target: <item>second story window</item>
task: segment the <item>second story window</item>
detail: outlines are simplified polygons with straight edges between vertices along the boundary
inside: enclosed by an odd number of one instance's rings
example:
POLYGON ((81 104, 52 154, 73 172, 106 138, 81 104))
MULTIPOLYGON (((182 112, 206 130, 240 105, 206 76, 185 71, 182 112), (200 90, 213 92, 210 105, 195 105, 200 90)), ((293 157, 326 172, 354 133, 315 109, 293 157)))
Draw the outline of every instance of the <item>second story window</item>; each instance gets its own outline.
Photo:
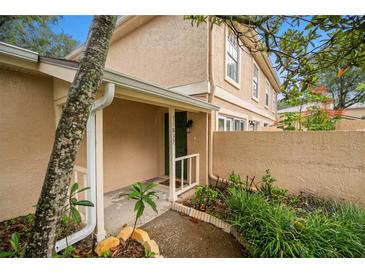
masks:
POLYGON ((230 31, 227 33, 226 52, 226 57, 227 61, 226 65, 227 67, 226 69, 227 77, 237 83, 239 83, 239 48, 238 44, 237 39, 234 34, 230 31))
POLYGON ((252 97, 257 100, 258 100, 259 96, 258 82, 259 76, 259 70, 258 68, 254 63, 253 67, 252 84, 252 97))
POLYGON ((265 84, 265 107, 268 108, 269 108, 269 99, 270 85, 268 81, 266 79, 265 84))

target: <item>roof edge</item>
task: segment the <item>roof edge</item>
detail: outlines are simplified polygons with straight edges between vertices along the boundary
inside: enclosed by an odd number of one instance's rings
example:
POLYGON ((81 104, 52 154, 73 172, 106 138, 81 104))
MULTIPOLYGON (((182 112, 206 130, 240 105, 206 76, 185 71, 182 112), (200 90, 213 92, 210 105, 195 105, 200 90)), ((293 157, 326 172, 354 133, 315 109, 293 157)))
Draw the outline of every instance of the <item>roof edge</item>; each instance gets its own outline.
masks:
POLYGON ((8 43, 0 42, 0 53, 7 55, 12 56, 16 58, 26 60, 35 63, 37 63, 39 59, 39 55, 37 52, 26 49, 9 44, 8 43))

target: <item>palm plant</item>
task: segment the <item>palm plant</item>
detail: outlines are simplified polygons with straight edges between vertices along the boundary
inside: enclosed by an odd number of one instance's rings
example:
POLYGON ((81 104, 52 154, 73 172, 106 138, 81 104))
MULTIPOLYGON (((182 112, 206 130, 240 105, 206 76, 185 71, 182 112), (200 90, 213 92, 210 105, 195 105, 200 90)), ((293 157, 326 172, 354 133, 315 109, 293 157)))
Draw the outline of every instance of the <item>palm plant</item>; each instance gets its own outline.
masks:
POLYGON ((156 186, 156 184, 152 183, 147 184, 149 185, 144 185, 140 182, 138 182, 132 186, 131 189, 130 193, 128 195, 128 199, 131 199, 136 200, 134 210, 136 213, 136 217, 131 235, 132 236, 135 230, 138 219, 143 215, 145 207, 145 203, 146 203, 157 213, 158 213, 155 202, 152 199, 153 196, 159 199, 158 195, 153 190, 156 186))

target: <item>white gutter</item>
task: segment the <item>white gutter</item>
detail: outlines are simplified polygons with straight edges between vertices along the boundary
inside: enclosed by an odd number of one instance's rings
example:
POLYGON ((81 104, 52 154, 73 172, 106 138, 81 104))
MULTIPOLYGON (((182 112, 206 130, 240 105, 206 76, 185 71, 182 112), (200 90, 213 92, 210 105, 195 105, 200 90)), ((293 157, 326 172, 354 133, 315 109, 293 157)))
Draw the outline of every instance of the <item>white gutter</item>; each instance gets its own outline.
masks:
MULTIPOLYGON (((213 43, 212 39, 213 39, 212 33, 214 25, 209 20, 208 24, 209 40, 209 63, 208 63, 210 90, 210 94, 208 94, 208 101, 212 104, 215 96, 216 86, 214 81, 213 66, 212 64, 213 60, 213 43)), ((213 120, 213 112, 211 112, 210 115, 210 122, 208 126, 208 186, 209 184, 209 180, 211 179, 216 181, 217 180, 217 176, 213 174, 213 132, 215 120, 215 116, 213 120)))
POLYGON ((87 193, 87 199, 92 202, 95 206, 93 207, 87 207, 87 225, 82 229, 67 237, 67 243, 65 238, 56 242, 55 247, 55 251, 58 252, 66 248, 68 243, 69 246, 85 238, 91 234, 95 229, 96 225, 96 198, 97 194, 96 191, 97 187, 96 176, 96 129, 95 120, 96 112, 110 105, 113 100, 115 92, 115 85, 112 83, 106 83, 105 89, 105 93, 103 97, 95 101, 90 114, 87 124, 87 168, 88 172, 87 177, 87 186, 91 187, 87 193))
POLYGON ((37 64, 39 56, 38 53, 33 51, 22 48, 9 44, 2 42, 0 42, 0 53, 3 54, 11 56, 16 58, 26 60, 37 64))

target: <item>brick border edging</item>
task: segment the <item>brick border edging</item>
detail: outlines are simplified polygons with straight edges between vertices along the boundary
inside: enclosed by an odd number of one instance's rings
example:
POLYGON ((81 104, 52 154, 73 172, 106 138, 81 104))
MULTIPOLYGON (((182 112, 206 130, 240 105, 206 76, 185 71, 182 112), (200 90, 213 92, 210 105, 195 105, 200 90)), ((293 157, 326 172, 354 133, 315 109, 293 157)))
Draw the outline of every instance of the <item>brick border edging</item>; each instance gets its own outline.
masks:
POLYGON ((187 206, 175 202, 174 204, 173 202, 171 209, 175 211, 180 212, 204 222, 211 224, 218 228, 222 229, 223 231, 232 235, 240 244, 246 248, 248 247, 247 241, 241 237, 241 236, 237 229, 235 228, 231 225, 212 215, 206 213, 187 206))

